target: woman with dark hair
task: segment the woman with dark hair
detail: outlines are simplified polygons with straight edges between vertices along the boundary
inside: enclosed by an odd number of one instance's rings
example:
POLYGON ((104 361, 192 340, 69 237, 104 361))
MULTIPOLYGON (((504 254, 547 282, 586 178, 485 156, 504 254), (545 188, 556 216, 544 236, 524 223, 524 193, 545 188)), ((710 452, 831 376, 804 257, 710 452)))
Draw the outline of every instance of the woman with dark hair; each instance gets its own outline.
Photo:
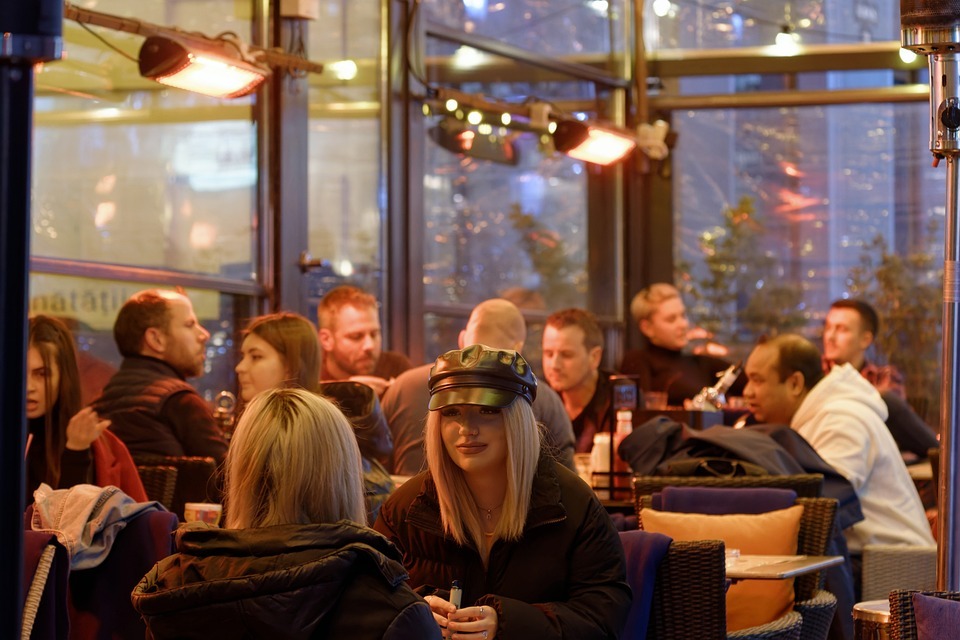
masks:
POLYGON ((288 312, 279 312, 254 318, 246 329, 241 347, 241 361, 236 365, 241 401, 248 402, 259 392, 270 389, 284 387, 298 387, 316 393, 319 389, 320 353, 316 329, 311 322, 299 314, 288 312))
POLYGON ((115 485, 136 501, 146 501, 147 497, 133 461, 125 445, 107 429, 110 420, 101 420, 93 408, 82 408, 79 372, 73 337, 64 323, 55 318, 41 315, 29 319, 26 388, 26 414, 28 421, 28 435, 26 459, 26 502, 31 504, 33 492, 43 482, 55 489, 64 489, 78 484, 115 485))
POLYGON ((303 316, 290 312, 279 312, 254 318, 247 327, 241 347, 241 359, 236 367, 241 401, 247 403, 263 391, 279 388, 299 388, 319 394, 333 401, 351 422, 361 453, 369 522, 373 522, 383 501, 394 488, 394 483, 377 458, 389 455, 392 450, 392 440, 373 388, 357 382, 347 381, 319 383, 321 359, 318 337, 314 325, 303 316))
POLYGON ((449 637, 466 640, 575 638, 585 640, 618 637, 624 626, 632 596, 626 581, 623 550, 615 527, 590 488, 574 473, 542 453, 538 428, 531 408, 538 382, 524 359, 518 352, 475 345, 441 355, 428 379, 431 397, 425 435, 428 470, 403 484, 386 502, 374 527, 401 549, 411 582, 429 602, 437 623, 449 637), (448 601, 450 586, 457 580, 462 591, 462 609, 448 601))
POLYGON ((384 538, 363 525, 365 513, 359 451, 349 422, 332 403, 313 393, 298 389, 273 389, 254 396, 240 419, 226 458, 226 521, 224 530, 194 522, 176 533, 178 553, 159 562, 134 589, 132 599, 154 638, 270 637, 378 640, 440 639, 428 606, 409 589, 398 551, 384 538))

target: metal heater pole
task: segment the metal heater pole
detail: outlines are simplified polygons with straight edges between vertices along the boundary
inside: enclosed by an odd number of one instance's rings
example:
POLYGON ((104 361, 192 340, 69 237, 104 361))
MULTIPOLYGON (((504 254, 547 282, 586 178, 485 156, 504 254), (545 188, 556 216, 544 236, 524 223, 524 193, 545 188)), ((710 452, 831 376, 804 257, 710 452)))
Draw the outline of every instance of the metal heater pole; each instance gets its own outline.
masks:
POLYGON ((960 363, 958 337, 960 330, 960 241, 958 233, 958 159, 954 153, 947 157, 947 195, 945 233, 945 256, 943 290, 943 373, 940 398, 941 436, 940 471, 938 501, 938 538, 940 542, 938 552, 937 585, 939 590, 957 591, 960 586, 960 565, 956 555, 960 549, 960 529, 955 519, 960 510, 958 499, 958 469, 957 462, 960 458, 960 437, 958 437, 960 381, 957 374, 960 363))
POLYGON ((29 245, 31 144, 33 95, 33 65, 40 61, 59 58, 62 43, 62 1, 44 0, 40 2, 0 2, 0 266, 0 404, 3 426, 0 430, 0 547, 0 592, 8 594, 0 600, 0 638, 20 638, 21 608, 24 596, 21 583, 23 548, 22 514, 24 507, 25 382, 26 314, 29 245))
POLYGON ((960 241, 958 226, 958 156, 960 152, 960 59, 955 51, 960 47, 960 0, 901 0, 901 45, 917 53, 928 56, 930 75, 930 148, 937 162, 947 159, 947 180, 943 293, 942 360, 942 378, 940 402, 941 441, 938 507, 938 556, 937 585, 939 590, 960 591, 960 566, 957 555, 960 550, 960 528, 955 520, 960 513, 958 495, 958 461, 960 457, 960 396, 960 351, 958 341, 960 330, 960 241))

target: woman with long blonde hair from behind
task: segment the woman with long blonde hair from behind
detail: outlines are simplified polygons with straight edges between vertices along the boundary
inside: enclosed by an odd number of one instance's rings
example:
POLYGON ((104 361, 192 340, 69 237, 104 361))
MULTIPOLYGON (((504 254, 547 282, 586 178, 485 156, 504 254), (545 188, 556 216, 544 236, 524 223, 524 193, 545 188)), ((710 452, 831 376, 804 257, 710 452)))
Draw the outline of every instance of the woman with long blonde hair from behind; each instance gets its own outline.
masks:
POLYGON ((407 587, 399 553, 386 539, 361 524, 365 517, 359 450, 348 420, 330 401, 303 389, 271 389, 254 397, 240 418, 226 459, 226 528, 221 530, 196 522, 177 531, 178 553, 158 563, 134 590, 133 599, 154 638, 263 637, 312 638, 439 638, 428 605, 407 587))

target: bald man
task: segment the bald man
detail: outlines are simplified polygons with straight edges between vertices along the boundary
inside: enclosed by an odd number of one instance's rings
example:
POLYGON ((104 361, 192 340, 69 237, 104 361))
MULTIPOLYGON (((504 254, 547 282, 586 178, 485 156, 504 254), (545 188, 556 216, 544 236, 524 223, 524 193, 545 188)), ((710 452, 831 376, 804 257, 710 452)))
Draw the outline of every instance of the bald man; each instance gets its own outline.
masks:
MULTIPOLYGON (((405 371, 396 378, 381 400, 382 409, 392 432, 394 447, 392 462, 392 473, 404 475, 413 475, 425 469, 423 434, 429 401, 428 382, 431 363, 405 371)), ((460 349, 473 344, 481 344, 500 349, 512 349, 522 353, 527 333, 526 324, 520 310, 509 300, 494 298, 480 303, 473 309, 465 329, 459 333, 458 345, 460 349)), ((562 464, 573 470, 574 437, 571 423, 560 398, 548 385, 540 383, 533 407, 534 414, 544 429, 543 443, 545 448, 553 453, 562 464)))

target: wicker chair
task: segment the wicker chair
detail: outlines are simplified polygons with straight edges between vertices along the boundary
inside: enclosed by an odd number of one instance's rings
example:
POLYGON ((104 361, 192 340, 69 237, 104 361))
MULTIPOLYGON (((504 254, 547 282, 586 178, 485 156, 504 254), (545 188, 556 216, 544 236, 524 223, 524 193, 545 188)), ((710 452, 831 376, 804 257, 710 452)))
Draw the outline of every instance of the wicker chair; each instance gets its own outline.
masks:
POLYGON ((907 590, 897 590, 889 593, 890 615, 890 639, 895 640, 917 640, 916 616, 913 605, 912 596, 915 592, 930 596, 960 602, 960 592, 927 591, 907 590))
POLYGON ((167 465, 142 464, 137 466, 137 470, 149 500, 154 500, 161 503, 169 510, 173 502, 178 472, 177 466, 167 465))
POLYGON ((881 599, 887 599, 891 591, 899 589, 936 590, 936 573, 937 551, 936 545, 924 546, 910 546, 870 544, 863 547, 862 582, 862 600, 867 601, 881 599))
MULTIPOLYGON (((212 457, 139 455, 134 457, 134 461, 138 468, 164 466, 176 468, 175 489, 169 502, 160 501, 183 521, 185 502, 221 502, 215 480, 216 462, 212 457)), ((141 477, 146 487, 147 481, 141 477)))
POLYGON ((684 487, 689 486, 727 488, 745 487, 750 488, 777 488, 792 489, 800 498, 813 498, 822 496, 823 475, 819 474, 798 474, 790 475, 737 476, 731 477, 697 476, 662 476, 634 475, 632 481, 634 501, 639 514, 640 505, 639 501, 642 496, 653 494, 668 486, 684 487))
MULTIPOLYGON (((797 577, 794 584, 795 594, 795 610, 802 618, 802 630, 797 637, 803 640, 822 640, 827 637, 838 601, 832 594, 822 589, 823 572, 815 572, 797 577)), ((832 533, 838 503, 834 498, 798 498, 796 504, 804 506, 804 512, 801 518, 797 549, 799 554, 812 555, 824 555, 832 533)), ((788 635, 752 635, 756 633, 772 633, 767 624, 736 632, 744 634, 729 637, 791 637, 788 635)), ((652 508, 652 495, 640 496, 638 503, 639 525, 642 529, 642 509, 652 508)), ((783 618, 770 624, 776 625, 783 622, 783 618)))
POLYGON ((723 542, 718 540, 687 542, 673 541, 658 569, 647 637, 658 640, 725 640, 726 634, 725 591, 725 554, 723 542))
POLYGON ((726 590, 724 543, 718 540, 673 541, 658 569, 647 638, 660 640, 799 640, 803 621, 800 614, 792 612, 771 623, 726 634, 725 594, 726 590))

